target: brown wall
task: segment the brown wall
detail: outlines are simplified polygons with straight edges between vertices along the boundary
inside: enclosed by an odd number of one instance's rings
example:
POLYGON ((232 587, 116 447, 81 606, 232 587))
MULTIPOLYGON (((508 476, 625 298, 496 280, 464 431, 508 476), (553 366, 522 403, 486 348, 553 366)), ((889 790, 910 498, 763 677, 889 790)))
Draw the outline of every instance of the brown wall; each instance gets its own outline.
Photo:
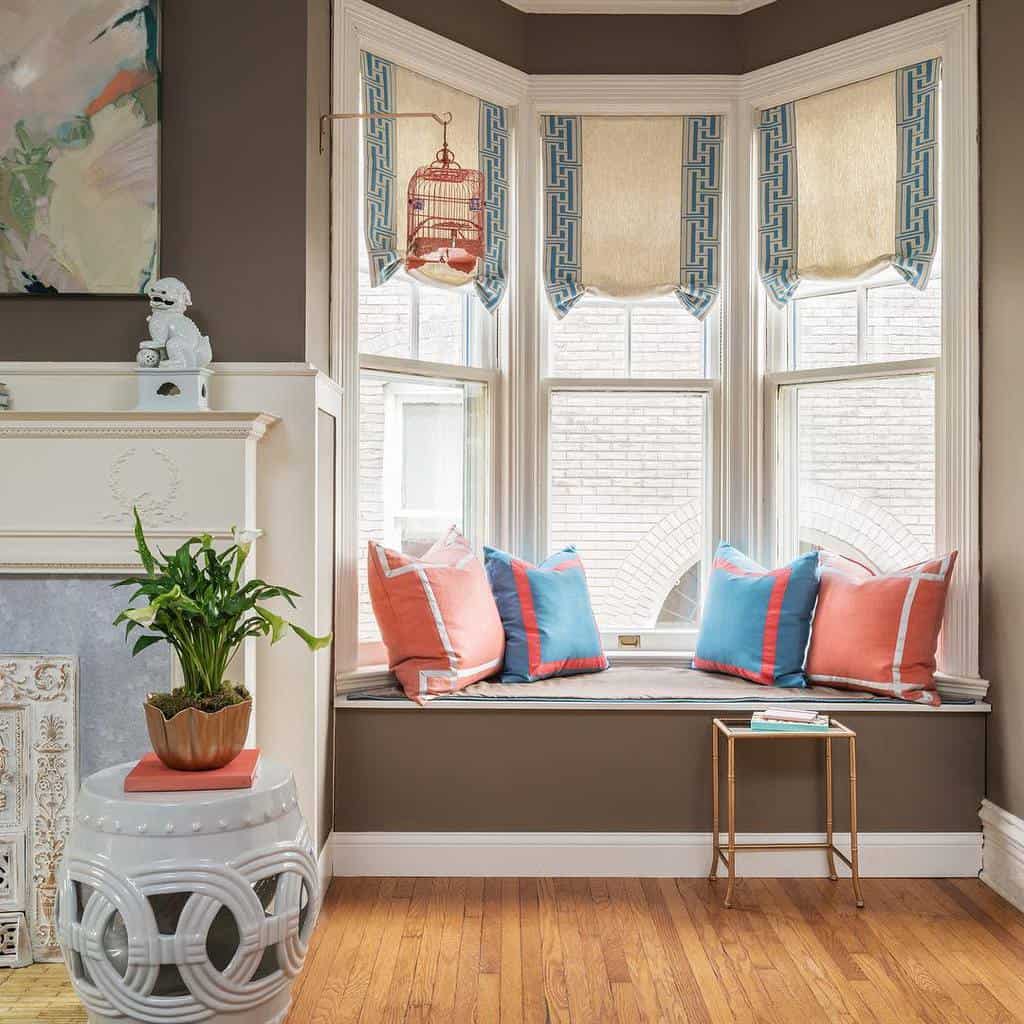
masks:
POLYGON ((521 70, 526 70, 526 14, 498 0, 446 0, 442 3, 424 3, 420 0, 368 0, 373 4, 413 23, 521 70))
POLYGON ((446 4, 424 5, 414 0, 371 0, 375 5, 504 62, 534 74, 601 74, 624 73, 665 74, 740 74, 942 6, 954 0, 858 0, 852 4, 826 0, 782 0, 739 16, 527 15, 496 0, 449 0, 446 4))
POLYGON ((744 62, 742 71, 750 71, 945 6, 955 0, 857 0, 851 3, 832 0, 778 0, 773 4, 752 10, 740 17, 743 28, 744 62))
POLYGON ((741 16, 603 15, 530 15, 527 19, 527 68, 533 74, 733 74, 741 70, 743 55, 741 16))
POLYGON ((1024 661, 1024 570, 1020 526, 1024 494, 1024 438, 1021 414, 1020 383, 1024 378, 1024 339, 1021 327, 1020 296, 1024 270, 1024 203, 1020 193, 1021 169, 1024 164, 1024 124, 1019 105, 1019 68, 1024 26, 1024 5, 1018 0, 983 0, 980 6, 982 125, 982 420, 983 446, 982 493, 983 564, 981 653, 983 674, 992 681, 993 713, 989 730, 988 797, 1011 813, 1024 817, 1024 688, 1020 678, 1024 661))
MULTIPOLYGON (((192 287, 195 318, 211 338, 217 360, 302 360, 306 348, 307 280, 313 281, 307 263, 307 43, 323 63, 314 80, 328 103, 323 75, 329 60, 329 33, 322 32, 330 0, 309 0, 308 7, 319 12, 319 36, 307 36, 307 4, 274 0, 164 0, 161 159, 161 273, 181 277, 192 287)), ((0 360, 131 360, 144 333, 147 305, 143 298, 16 297, 0 299, 0 360)), ((327 201, 325 181, 315 182, 319 204, 327 201)), ((315 283, 327 279, 322 267, 315 283)), ((314 302, 326 304, 326 292, 314 302)))
MULTIPOLYGON (((669 711, 534 711, 443 709, 435 706, 427 710, 340 710, 336 714, 335 830, 342 831, 710 831, 710 712, 669 711)), ((840 718, 858 732, 859 823, 864 831, 977 831, 977 809, 984 792, 985 715, 979 714, 931 714, 918 712, 844 713, 840 718)), ((738 828, 742 831, 821 831, 824 798, 819 745, 808 742, 752 743, 737 752, 738 828)), ((848 803, 840 789, 836 808, 838 827, 847 821, 848 803)), ((845 750, 838 749, 836 784, 845 784, 845 750)))

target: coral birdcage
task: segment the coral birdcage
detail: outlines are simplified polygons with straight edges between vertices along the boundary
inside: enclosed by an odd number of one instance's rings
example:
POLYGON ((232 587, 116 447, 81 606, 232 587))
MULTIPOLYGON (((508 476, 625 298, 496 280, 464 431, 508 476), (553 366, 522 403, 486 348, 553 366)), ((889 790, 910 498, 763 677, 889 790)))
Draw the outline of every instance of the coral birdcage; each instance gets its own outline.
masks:
POLYGON ((482 171, 461 168, 447 144, 447 122, 443 122, 443 142, 430 165, 418 168, 410 180, 408 190, 407 248, 406 265, 410 271, 428 264, 444 264, 461 273, 471 274, 484 254, 485 241, 483 192, 484 184, 482 171))

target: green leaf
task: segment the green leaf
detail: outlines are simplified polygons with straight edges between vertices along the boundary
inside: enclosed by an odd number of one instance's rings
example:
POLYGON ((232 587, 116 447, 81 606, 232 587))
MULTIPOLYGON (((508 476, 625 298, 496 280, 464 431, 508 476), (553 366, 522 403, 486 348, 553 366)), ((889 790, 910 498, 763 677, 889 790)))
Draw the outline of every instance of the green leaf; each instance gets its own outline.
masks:
POLYGON ((153 576, 155 568, 155 560, 146 542, 143 529, 137 507, 133 507, 134 520, 135 520, 134 532, 139 556, 146 571, 149 576, 153 576))
POLYGON ((289 623, 290 629, 305 642, 311 651, 322 649, 330 645, 333 639, 333 632, 320 637, 316 637, 293 623, 289 623))
POLYGON ((143 635, 137 639, 132 651, 132 656, 136 655, 150 646, 165 639, 163 636, 155 635, 143 635))
POLYGON ((282 617, 264 608, 256 607, 254 610, 261 619, 270 626, 270 630, 271 644, 278 642, 285 634, 288 624, 282 617))

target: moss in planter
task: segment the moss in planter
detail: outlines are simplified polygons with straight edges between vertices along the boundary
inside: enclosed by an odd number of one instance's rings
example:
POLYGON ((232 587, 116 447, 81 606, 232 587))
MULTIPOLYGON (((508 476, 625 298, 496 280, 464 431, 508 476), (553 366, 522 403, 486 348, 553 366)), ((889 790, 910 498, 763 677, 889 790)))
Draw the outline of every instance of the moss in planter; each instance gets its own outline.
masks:
POLYGON ((195 708, 201 711, 212 713, 251 699, 251 695, 244 686, 227 684, 213 693, 196 696, 188 693, 184 688, 178 688, 168 693, 154 693, 147 698, 147 702, 160 710, 166 719, 171 719, 179 712, 187 708, 195 708))

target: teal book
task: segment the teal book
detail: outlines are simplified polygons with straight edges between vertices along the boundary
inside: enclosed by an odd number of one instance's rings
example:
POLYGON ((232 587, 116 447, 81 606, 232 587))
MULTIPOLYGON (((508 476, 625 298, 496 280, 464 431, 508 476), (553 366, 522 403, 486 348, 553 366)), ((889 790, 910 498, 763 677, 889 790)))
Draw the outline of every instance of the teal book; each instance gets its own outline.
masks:
POLYGON ((829 721, 821 720, 810 723, 802 723, 766 720, 753 718, 750 727, 752 731, 779 732, 823 732, 829 730, 829 721))

